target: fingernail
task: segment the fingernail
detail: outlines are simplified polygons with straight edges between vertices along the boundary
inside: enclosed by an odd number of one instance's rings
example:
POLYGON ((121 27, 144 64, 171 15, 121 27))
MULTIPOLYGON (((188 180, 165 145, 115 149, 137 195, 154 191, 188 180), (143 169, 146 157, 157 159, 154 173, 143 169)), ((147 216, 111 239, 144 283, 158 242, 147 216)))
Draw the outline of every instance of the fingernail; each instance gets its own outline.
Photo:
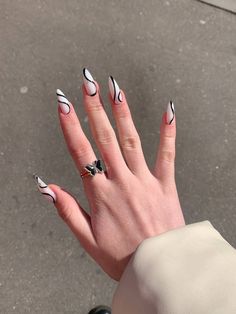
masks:
POLYGON ((83 72, 83 80, 86 91, 90 96, 95 96, 97 92, 97 90, 95 82, 91 74, 86 67, 85 69, 84 67, 83 72))
POLYGON ((58 103, 63 114, 68 114, 70 111, 70 103, 64 94, 60 89, 57 89, 56 94, 57 94, 58 102, 58 103))
POLYGON ((122 100, 122 95, 119 87, 117 83, 113 77, 111 75, 109 78, 109 88, 111 96, 115 104, 117 104, 117 105, 121 103, 123 99, 122 100))
POLYGON ((55 203, 56 201, 56 196, 54 192, 37 176, 34 176, 35 179, 39 190, 45 198, 51 202, 55 203))
POLYGON ((170 102, 168 103, 166 113, 167 111, 166 119, 166 123, 170 125, 173 122, 175 115, 174 103, 172 101, 168 101, 170 102))

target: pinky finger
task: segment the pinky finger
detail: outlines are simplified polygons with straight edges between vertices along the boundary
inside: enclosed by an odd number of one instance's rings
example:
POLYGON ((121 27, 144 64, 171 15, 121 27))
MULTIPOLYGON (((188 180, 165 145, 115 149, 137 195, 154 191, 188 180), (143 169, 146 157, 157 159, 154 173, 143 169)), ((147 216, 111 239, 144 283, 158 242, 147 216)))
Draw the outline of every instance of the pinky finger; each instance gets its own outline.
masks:
POLYGON ((170 101, 167 106, 167 110, 162 117, 162 121, 160 131, 160 142, 154 172, 155 176, 162 182, 173 182, 175 175, 175 156, 176 126, 176 121, 174 105, 172 101, 170 101))
POLYGON ((95 259, 97 249, 97 245, 96 240, 94 236, 91 224, 90 216, 86 212, 75 199, 67 192, 63 190, 58 186, 53 184, 47 185, 42 181, 39 177, 35 176, 39 191, 50 201, 53 202, 58 211, 59 216, 63 219, 68 226, 78 239, 86 251, 95 259))

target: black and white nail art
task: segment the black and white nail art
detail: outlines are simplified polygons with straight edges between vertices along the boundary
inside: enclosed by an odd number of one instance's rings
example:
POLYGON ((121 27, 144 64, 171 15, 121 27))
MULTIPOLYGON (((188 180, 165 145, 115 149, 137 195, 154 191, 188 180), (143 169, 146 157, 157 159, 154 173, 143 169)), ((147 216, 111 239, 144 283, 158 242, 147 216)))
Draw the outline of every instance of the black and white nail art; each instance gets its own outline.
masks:
POLYGON ((167 124, 169 124, 170 125, 173 121, 175 116, 175 112, 174 103, 172 101, 168 101, 170 102, 168 103, 166 113, 167 111, 167 124))
POLYGON ((86 67, 85 69, 84 67, 83 72, 83 80, 86 91, 90 96, 95 96, 97 92, 97 90, 95 82, 91 74, 86 67))
POLYGON ((56 201, 56 196, 54 192, 37 176, 35 175, 34 177, 36 181, 37 185, 37 186, 39 190, 45 198, 51 202, 55 203, 56 201))
POLYGON ((122 95, 119 87, 117 83, 113 77, 111 75, 109 78, 109 88, 111 96, 115 104, 117 104, 117 105, 121 103, 123 99, 122 100, 122 95))
POLYGON ((68 114, 70 111, 70 103, 64 94, 60 89, 57 89, 56 94, 57 94, 58 102, 58 103, 63 114, 68 114))

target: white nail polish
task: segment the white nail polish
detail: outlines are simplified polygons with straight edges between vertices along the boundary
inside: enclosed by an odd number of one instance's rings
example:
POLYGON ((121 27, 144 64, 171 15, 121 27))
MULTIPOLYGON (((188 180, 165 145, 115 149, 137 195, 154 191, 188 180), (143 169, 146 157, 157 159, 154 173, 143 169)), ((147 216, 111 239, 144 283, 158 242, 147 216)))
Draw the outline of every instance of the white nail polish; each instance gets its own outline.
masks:
POLYGON ((167 121, 166 121, 169 125, 173 122, 175 115, 174 103, 172 101, 168 101, 170 102, 168 103, 166 113, 167 111, 167 121))
POLYGON ((95 96, 97 92, 97 90, 95 82, 91 74, 88 70, 89 69, 84 68, 83 71, 83 80, 86 91, 87 92, 89 96, 95 96))
POLYGON ((58 102, 58 103, 63 114, 68 114, 70 111, 70 103, 64 94, 60 89, 57 89, 56 94, 57 94, 58 102))
POLYGON ((37 176, 35 176, 35 179, 39 190, 45 198, 51 202, 55 203, 56 201, 56 196, 54 192, 37 176))
POLYGON ((117 104, 117 105, 121 103, 123 99, 122 100, 122 95, 119 87, 117 83, 113 77, 111 75, 109 78, 108 85, 109 83, 109 88, 111 96, 115 104, 117 104))

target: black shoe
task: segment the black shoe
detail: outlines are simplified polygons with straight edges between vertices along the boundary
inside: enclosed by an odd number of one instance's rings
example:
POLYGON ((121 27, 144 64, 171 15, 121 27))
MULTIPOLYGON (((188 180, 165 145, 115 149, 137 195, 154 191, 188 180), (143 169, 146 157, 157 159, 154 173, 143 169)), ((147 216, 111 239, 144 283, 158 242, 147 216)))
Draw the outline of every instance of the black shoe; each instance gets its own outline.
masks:
POLYGON ((91 310, 90 310, 88 314, 111 314, 111 309, 109 307, 105 306, 98 306, 96 307, 91 310))

